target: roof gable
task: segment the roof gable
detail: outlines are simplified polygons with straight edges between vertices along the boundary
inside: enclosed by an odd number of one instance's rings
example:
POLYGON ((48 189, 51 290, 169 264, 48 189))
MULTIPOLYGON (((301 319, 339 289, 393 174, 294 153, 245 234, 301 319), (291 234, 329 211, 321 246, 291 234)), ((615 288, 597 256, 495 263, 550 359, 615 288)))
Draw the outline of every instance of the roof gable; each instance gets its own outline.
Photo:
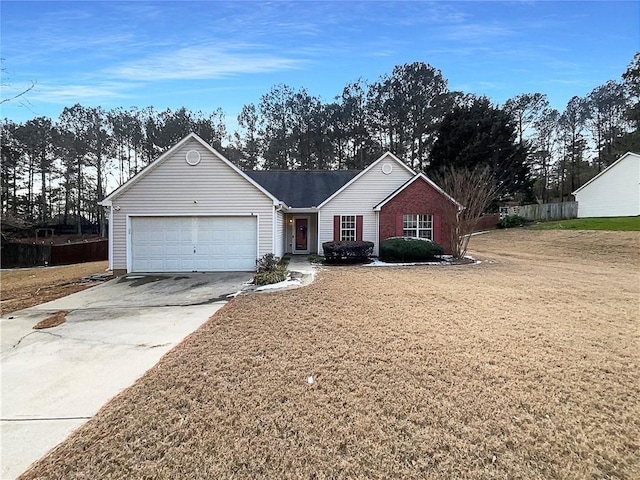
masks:
POLYGON ((322 207, 361 178, 368 172, 377 167, 377 165, 386 160, 391 160, 404 169, 412 175, 416 173, 397 157, 390 152, 386 152, 369 166, 359 173, 348 182, 321 203, 318 208, 322 207))
POLYGON ((607 173, 616 166, 624 161, 628 158, 633 159, 635 157, 640 162, 640 155, 632 152, 627 152, 606 168, 594 177, 573 192, 571 193, 574 195, 590 185, 591 184, 607 173))
POLYGON ((383 206, 416 181, 420 179, 424 181, 447 199, 460 208, 464 207, 452 197, 443 190, 434 182, 422 173, 418 173, 412 178, 406 182, 388 196, 374 207, 374 211, 380 211, 383 206))
POLYGON ((353 178, 361 172, 355 171, 314 171, 296 170, 292 171, 255 170, 243 172, 261 185, 274 196, 284 202, 290 208, 309 208, 316 207, 353 178))
POLYGON ((219 160, 256 188, 273 201, 274 205, 280 204, 279 200, 258 183, 243 172, 236 166, 195 133, 191 133, 180 141, 164 153, 142 170, 103 199, 100 204, 106 206, 110 206, 113 200, 129 190, 143 179, 154 171, 169 159, 178 150, 189 141, 194 140, 214 155, 219 160))

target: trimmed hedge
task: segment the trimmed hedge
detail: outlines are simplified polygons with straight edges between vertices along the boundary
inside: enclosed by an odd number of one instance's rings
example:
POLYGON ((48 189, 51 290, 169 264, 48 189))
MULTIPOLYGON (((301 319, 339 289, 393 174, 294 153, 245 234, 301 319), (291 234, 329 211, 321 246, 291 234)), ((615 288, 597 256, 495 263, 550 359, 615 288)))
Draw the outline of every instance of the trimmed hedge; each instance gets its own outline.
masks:
POLYGON ((399 262, 417 262, 433 260, 444 253, 443 247, 437 243, 424 239, 405 237, 395 237, 384 240, 380 245, 380 257, 382 261, 399 262))
POLYGON ((369 259, 373 252, 374 243, 367 241, 332 241, 322 243, 326 263, 358 263, 365 262, 369 259))

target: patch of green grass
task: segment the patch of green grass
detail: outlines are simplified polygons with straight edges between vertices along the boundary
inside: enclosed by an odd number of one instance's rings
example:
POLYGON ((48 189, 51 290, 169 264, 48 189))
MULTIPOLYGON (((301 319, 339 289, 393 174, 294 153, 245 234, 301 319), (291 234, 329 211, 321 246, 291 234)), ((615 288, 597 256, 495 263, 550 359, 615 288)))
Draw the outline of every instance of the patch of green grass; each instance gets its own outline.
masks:
POLYGON ((529 228, 537 230, 598 230, 621 231, 640 231, 640 217, 612 217, 582 218, 566 220, 542 222, 532 225, 529 228))
POLYGON ((324 257, 320 255, 316 254, 310 254, 309 257, 310 262, 314 264, 323 264, 324 262, 324 257))

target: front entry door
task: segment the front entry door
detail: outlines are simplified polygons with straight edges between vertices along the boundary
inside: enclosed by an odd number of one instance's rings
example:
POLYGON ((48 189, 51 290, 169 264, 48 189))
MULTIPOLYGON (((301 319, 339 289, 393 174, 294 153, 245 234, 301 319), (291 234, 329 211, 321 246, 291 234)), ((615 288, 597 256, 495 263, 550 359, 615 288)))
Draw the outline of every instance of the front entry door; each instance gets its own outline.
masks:
POLYGON ((296 218, 294 223, 295 227, 295 247, 294 252, 299 253, 308 253, 309 249, 308 242, 308 218, 296 218))

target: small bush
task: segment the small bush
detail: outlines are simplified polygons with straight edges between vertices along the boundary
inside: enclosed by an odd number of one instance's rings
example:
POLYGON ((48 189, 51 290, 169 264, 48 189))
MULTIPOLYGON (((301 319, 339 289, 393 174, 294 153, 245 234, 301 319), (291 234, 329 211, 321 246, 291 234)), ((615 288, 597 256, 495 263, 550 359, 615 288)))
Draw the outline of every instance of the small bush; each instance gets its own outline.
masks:
POLYGON ((259 273, 271 271, 275 270, 281 262, 280 258, 276 256, 272 253, 269 253, 264 255, 256 261, 256 271, 259 273))
POLYGON ((259 286, 277 283, 287 280, 287 268, 282 265, 278 265, 276 269, 268 271, 259 272, 254 275, 253 283, 259 286))
POLYGON ((528 221, 523 217, 516 215, 508 215, 500 220, 496 227, 503 229, 506 228, 511 228, 524 226, 528 221))
POLYGON ((309 261, 313 264, 320 264, 324 263, 324 257, 321 256, 316 254, 310 254, 309 259, 309 261))
POLYGON ((325 242, 322 244, 326 263, 359 263, 366 262, 372 254, 374 245, 373 242, 365 241, 334 241, 330 242, 325 242))
POLYGON ((253 283, 258 286, 276 283, 286 280, 287 276, 287 267, 285 262, 272 253, 266 254, 256 261, 256 273, 254 276, 253 283))
POLYGON ((402 237, 389 238, 380 243, 380 257, 382 261, 399 262, 416 262, 433 260, 444 253, 443 247, 437 243, 426 239, 402 237))

